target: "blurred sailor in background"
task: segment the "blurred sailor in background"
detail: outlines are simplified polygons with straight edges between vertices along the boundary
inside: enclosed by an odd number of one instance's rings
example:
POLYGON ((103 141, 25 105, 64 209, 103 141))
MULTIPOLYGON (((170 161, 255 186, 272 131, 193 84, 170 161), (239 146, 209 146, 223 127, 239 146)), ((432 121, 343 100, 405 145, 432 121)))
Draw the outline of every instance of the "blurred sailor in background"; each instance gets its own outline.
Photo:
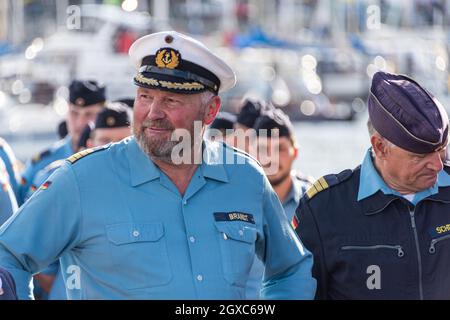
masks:
POLYGON ((20 206, 24 202, 37 172, 43 169, 48 165, 57 160, 66 158, 76 152, 81 133, 89 121, 94 121, 98 112, 102 110, 106 99, 105 92, 105 87, 100 85, 95 81, 82 81, 74 80, 69 87, 69 110, 66 118, 68 134, 65 138, 57 142, 53 146, 38 154, 29 160, 23 173, 22 172, 21 184, 19 188, 18 201, 20 206))
MULTIPOLYGON (((253 129, 256 131, 258 148, 256 154, 267 176, 269 181, 281 202, 287 217, 291 222, 302 196, 314 181, 309 177, 293 170, 293 164, 298 155, 299 150, 292 123, 289 118, 281 109, 275 108, 266 108, 256 120, 253 129), (276 133, 276 138, 271 135, 276 133)), ((247 299, 258 299, 263 276, 264 268, 262 263, 259 259, 255 258, 247 285, 246 295, 247 299)))

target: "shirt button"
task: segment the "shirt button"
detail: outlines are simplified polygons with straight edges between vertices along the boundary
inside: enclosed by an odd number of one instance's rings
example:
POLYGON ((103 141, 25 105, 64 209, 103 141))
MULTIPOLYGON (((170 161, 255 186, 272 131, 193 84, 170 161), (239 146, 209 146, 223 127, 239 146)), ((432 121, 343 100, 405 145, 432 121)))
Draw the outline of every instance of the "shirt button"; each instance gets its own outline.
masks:
POLYGON ((239 230, 239 232, 238 232, 240 236, 243 236, 244 234, 243 230, 239 230))
POLYGON ((132 233, 134 237, 138 237, 140 235, 139 231, 135 230, 136 231, 132 231, 134 232, 132 233))
POLYGON ((194 236, 190 236, 189 239, 190 242, 193 243, 196 241, 196 240, 194 236))
POLYGON ((228 240, 228 237, 224 232, 223 235, 224 240, 228 240))
POLYGON ((203 280, 203 276, 201 275, 197 275, 197 279, 198 281, 202 281, 203 280))
POLYGON ((183 200, 183 205, 187 205, 187 200, 183 200))

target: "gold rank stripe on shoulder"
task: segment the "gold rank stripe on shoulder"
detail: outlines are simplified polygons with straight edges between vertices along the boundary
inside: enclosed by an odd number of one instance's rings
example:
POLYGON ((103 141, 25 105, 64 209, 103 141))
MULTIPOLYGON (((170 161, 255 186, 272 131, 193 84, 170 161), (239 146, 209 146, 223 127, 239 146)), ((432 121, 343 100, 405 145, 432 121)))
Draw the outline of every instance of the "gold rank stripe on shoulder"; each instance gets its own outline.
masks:
POLYGON ((80 159, 93 152, 94 152, 94 149, 90 148, 92 149, 87 149, 77 153, 73 155, 68 158, 66 159, 73 164, 74 163, 80 159))
POLYGON ((306 192, 306 196, 307 194, 308 199, 310 199, 316 195, 318 193, 328 188, 329 186, 324 177, 320 177, 306 192))
POLYGON ((84 150, 77 153, 73 155, 66 159, 68 161, 72 164, 84 157, 95 152, 107 149, 111 144, 111 143, 105 145, 97 147, 84 150))
POLYGON ((103 150, 107 148, 111 144, 107 144, 107 145, 102 146, 88 149, 81 151, 73 155, 66 159, 68 161, 72 164, 84 157, 97 151, 103 150))

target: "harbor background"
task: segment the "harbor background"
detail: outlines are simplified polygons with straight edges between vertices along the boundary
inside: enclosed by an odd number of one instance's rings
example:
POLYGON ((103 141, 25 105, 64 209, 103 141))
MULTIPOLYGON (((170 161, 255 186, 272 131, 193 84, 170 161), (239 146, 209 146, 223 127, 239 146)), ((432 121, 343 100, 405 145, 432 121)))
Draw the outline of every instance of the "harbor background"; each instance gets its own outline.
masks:
POLYGON ((295 164, 296 169, 315 177, 357 166, 370 144, 366 128, 367 112, 366 101, 372 75, 379 70, 406 74, 417 80, 439 98, 448 112, 450 108, 449 81, 449 33, 450 1, 442 0, 147 0, 0 0, 0 137, 6 139, 20 160, 25 161, 57 140, 57 126, 67 113, 68 84, 74 79, 94 79, 106 84, 108 99, 132 98, 135 92, 132 80, 135 71, 127 55, 128 47, 138 36, 158 31, 172 29, 191 35, 203 41, 236 70, 238 80, 236 88, 221 95, 223 102, 222 110, 237 113, 245 98, 263 99, 284 110, 293 120, 300 149, 299 156, 295 164))

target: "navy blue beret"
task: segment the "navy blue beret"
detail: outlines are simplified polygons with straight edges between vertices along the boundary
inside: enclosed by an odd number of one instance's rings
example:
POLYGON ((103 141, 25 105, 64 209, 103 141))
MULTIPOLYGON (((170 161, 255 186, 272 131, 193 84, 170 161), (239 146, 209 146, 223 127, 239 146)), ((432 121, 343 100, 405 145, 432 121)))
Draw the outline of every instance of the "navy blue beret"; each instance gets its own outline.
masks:
POLYGON ((130 124, 130 108, 126 104, 119 102, 115 102, 111 103, 107 103, 102 111, 98 113, 95 123, 95 129, 106 128, 128 127, 130 124))
POLYGON ((135 100, 134 98, 123 98, 119 99, 113 102, 120 102, 126 104, 128 107, 133 108, 134 108, 134 104, 135 100))
POLYGON ((295 135, 293 126, 290 120, 288 115, 284 113, 281 109, 277 108, 271 108, 273 109, 268 109, 263 112, 260 117, 257 118, 253 127, 256 131, 256 132, 259 137, 260 131, 258 130, 264 129, 268 130, 267 133, 267 137, 271 137, 271 129, 279 129, 279 137, 294 137, 295 135))
POLYGON ((89 106, 106 101, 105 87, 99 84, 95 81, 85 81, 73 80, 69 87, 69 101, 73 104, 77 106, 84 107, 89 106))
POLYGON ((225 129, 233 129, 237 118, 236 115, 232 114, 228 112, 219 112, 218 114, 210 126, 211 129, 220 129, 218 130, 225 129))
POLYGON ((270 108, 265 102, 260 100, 245 99, 237 117, 237 123, 241 124, 249 128, 253 127, 257 118, 259 117, 264 110, 270 108))
POLYGON ((369 117, 375 130, 391 142, 403 149, 416 153, 423 154, 433 152, 440 149, 447 144, 448 130, 448 116, 445 110, 439 101, 430 93, 415 81, 407 76, 391 74, 384 72, 377 72, 373 77, 372 84, 368 100, 368 105, 369 117))

